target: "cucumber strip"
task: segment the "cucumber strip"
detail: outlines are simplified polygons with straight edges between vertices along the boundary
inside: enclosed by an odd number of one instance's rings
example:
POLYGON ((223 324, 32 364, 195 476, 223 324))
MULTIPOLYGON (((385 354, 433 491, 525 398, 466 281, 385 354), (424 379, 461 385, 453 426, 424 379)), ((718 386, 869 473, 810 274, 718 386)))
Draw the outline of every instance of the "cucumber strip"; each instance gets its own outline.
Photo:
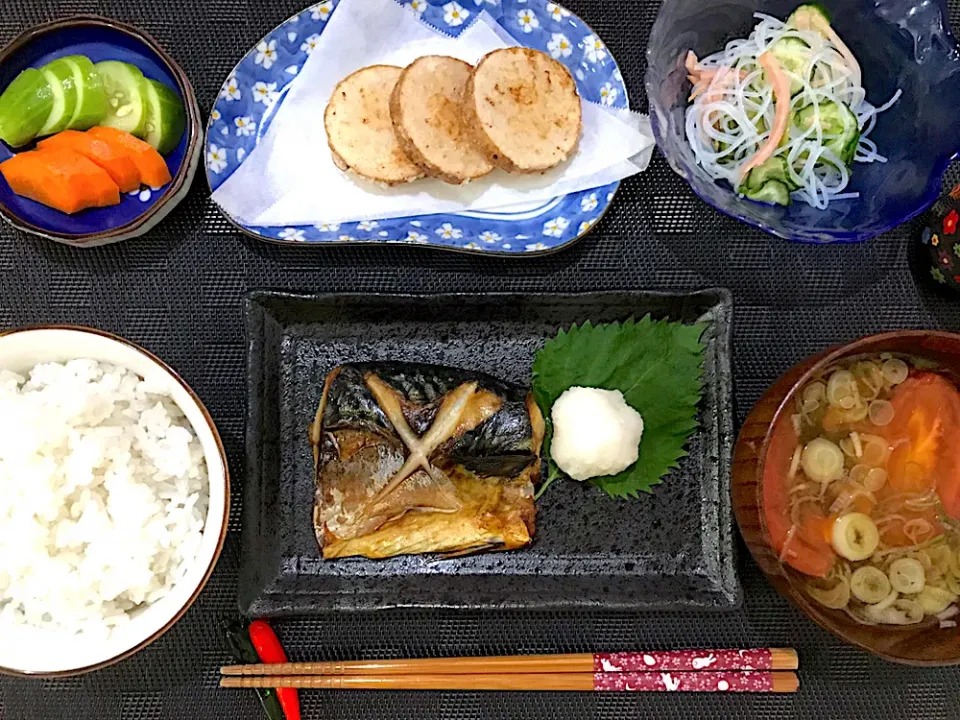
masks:
POLYGON ((776 180, 770 180, 758 189, 746 193, 746 197, 752 200, 768 204, 774 204, 787 206, 791 202, 789 188, 783 183, 776 180))
POLYGON ((780 154, 769 159, 762 165, 751 170, 741 185, 740 192, 749 196, 751 192, 759 191, 764 185, 773 180, 783 183, 789 191, 800 188, 791 178, 786 158, 780 154))
MULTIPOLYGON (((784 69, 795 75, 803 77, 811 56, 811 50, 808 44, 798 38, 784 37, 771 46, 770 51, 779 62, 784 69)), ((800 80, 791 78, 791 97, 803 90, 804 85, 800 80)))
POLYGON ((831 25, 831 18, 825 7, 818 3, 809 3, 800 6, 788 17, 786 24, 792 27, 816 27, 816 23, 818 19, 827 25, 831 25))
MULTIPOLYGON (((860 132, 857 117, 845 104, 826 101, 819 104, 819 119, 822 133, 832 137, 823 144, 848 166, 852 163, 854 155, 859 144, 860 132)), ((817 108, 811 105, 800 110, 796 115, 795 122, 798 127, 805 131, 811 128, 817 117, 817 108)))

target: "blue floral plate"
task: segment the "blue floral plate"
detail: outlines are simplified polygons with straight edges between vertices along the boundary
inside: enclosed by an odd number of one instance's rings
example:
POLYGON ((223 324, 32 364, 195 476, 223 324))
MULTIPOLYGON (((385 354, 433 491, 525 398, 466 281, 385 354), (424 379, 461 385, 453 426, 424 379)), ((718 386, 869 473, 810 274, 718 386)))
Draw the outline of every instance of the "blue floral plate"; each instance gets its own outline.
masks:
MULTIPOLYGON (((553 252, 583 237, 610 205, 619 183, 612 183, 595 189, 573 193, 511 213, 493 211, 439 214, 348 223, 312 225, 283 228, 234 224, 247 234, 270 242, 344 244, 375 242, 400 242, 461 251, 504 254, 553 252)), ((216 190, 243 162, 267 130, 288 89, 340 1, 326 0, 292 17, 269 34, 241 60, 222 87, 208 122, 206 149, 206 174, 212 190, 216 190)), ((485 9, 519 44, 551 54, 572 71, 582 98, 617 108, 628 107, 624 84, 617 64, 602 41, 583 21, 559 5, 541 0, 463 0, 459 3, 430 0, 402 0, 402 4, 432 27, 457 37, 485 9)))
MULTIPOLYGON (((32 28, 16 39, 0 53, 0 88, 5 88, 24 68, 40 66, 56 58, 74 54, 87 55, 93 62, 120 60, 138 66, 148 78, 160 81, 176 92, 184 102, 186 113, 186 129, 178 146, 165 158, 172 178, 169 184, 157 190, 145 188, 121 196, 120 204, 112 207, 96 208, 69 215, 15 194, 4 179, 0 176, 0 217, 24 232, 78 247, 88 247, 107 244, 139 236, 156 226, 187 194, 198 166, 202 149, 200 112, 191 84, 180 67, 152 38, 135 28, 113 20, 94 16, 76 16, 32 28)), ((0 142, 0 162, 9 159, 15 152, 0 142)))

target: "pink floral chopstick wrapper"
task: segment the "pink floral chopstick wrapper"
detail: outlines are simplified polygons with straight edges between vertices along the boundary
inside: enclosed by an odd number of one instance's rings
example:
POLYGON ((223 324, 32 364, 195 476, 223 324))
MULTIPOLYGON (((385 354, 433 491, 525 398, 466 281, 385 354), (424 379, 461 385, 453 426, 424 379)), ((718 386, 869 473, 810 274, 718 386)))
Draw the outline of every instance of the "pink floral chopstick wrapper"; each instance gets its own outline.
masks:
POLYGON ((757 649, 681 650, 657 652, 643 652, 603 653, 594 655, 594 673, 621 673, 659 671, 749 670, 773 670, 773 657, 770 648, 757 649))
POLYGON ((693 672, 676 671, 648 672, 598 672, 594 674, 594 690, 599 691, 728 692, 773 692, 773 673, 765 671, 715 671, 693 672))

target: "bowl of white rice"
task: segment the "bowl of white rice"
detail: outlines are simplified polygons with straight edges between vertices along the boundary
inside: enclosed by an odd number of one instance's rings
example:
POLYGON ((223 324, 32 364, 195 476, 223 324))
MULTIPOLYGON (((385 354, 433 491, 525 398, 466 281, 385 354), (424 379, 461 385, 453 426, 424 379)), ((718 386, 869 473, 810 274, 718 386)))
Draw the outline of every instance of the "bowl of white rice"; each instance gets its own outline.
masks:
POLYGON ((98 669, 132 655, 164 634, 191 606, 212 572, 225 540, 229 507, 229 478, 223 445, 209 413, 187 384, 161 360, 130 342, 101 331, 76 327, 48 327, 0 332, 0 638, 0 672, 43 676, 70 675, 98 669))

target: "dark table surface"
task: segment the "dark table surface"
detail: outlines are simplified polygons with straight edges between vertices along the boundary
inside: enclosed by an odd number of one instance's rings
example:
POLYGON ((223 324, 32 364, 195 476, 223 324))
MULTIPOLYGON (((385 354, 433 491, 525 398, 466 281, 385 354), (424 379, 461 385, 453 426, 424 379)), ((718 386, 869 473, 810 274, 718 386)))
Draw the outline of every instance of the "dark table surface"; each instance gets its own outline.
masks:
MULTIPOLYGON (((316 291, 568 291, 630 288, 689 289, 718 284, 733 289, 735 301, 735 372, 738 423, 771 381, 797 360, 824 347, 868 333, 910 326, 960 330, 960 304, 918 288, 907 266, 907 248, 917 229, 909 225, 862 245, 817 247, 789 244, 729 220, 701 204, 658 156, 647 172, 625 182, 612 208, 589 237, 564 253, 541 259, 482 259, 405 247, 282 249, 241 238, 217 215, 200 172, 188 199, 150 236, 103 249, 75 250, 0 229, 0 328, 55 322, 87 324, 119 333, 157 353, 182 373, 211 409, 226 444, 235 486, 230 533, 212 581, 183 620, 154 645, 117 666, 79 678, 47 681, 0 679, 0 720, 76 718, 158 720, 259 718, 261 711, 253 692, 217 690, 218 666, 228 660, 220 625, 235 612, 243 458, 244 358, 241 299, 251 287, 316 291)), ((343 614, 278 623, 279 632, 294 659, 323 659, 612 650, 698 646, 795 646, 801 655, 801 692, 794 696, 672 696, 632 694, 310 693, 303 697, 304 718, 412 720, 683 718, 803 718, 912 720, 960 717, 960 683, 957 669, 918 669, 891 665, 836 641, 775 594, 742 547, 740 563, 746 598, 741 612, 707 615, 672 613, 394 611, 360 615, 343 614)), ((0 41, 5 43, 29 26, 54 17, 93 12, 129 21, 153 34, 187 70, 206 113, 231 67, 264 33, 300 8, 303 0, 32 0, 0 0, 0 41)), ((659 4, 655 0, 575 0, 568 5, 599 32, 618 60, 635 107, 644 111, 644 48, 659 4)), ((951 17, 960 27, 960 1, 952 0, 951 17)), ((960 180, 956 167, 946 180, 960 180)))

